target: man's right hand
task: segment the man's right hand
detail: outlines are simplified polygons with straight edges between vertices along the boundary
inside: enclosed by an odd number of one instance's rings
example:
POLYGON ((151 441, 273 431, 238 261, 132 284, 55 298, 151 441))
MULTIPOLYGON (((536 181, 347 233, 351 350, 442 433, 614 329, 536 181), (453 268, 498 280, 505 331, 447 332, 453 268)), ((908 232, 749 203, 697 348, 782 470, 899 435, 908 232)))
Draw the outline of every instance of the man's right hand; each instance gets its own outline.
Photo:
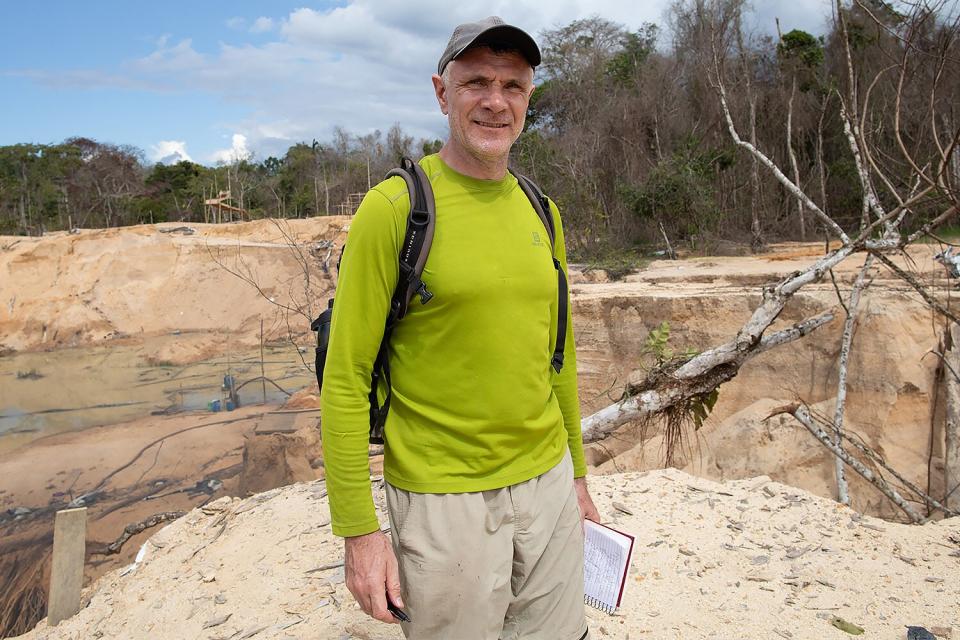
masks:
POLYGON ((379 530, 369 534, 345 538, 345 576, 347 588, 353 595, 364 612, 377 620, 388 623, 398 622, 387 609, 387 596, 399 609, 404 607, 401 597, 398 563, 390 542, 385 534, 379 530))

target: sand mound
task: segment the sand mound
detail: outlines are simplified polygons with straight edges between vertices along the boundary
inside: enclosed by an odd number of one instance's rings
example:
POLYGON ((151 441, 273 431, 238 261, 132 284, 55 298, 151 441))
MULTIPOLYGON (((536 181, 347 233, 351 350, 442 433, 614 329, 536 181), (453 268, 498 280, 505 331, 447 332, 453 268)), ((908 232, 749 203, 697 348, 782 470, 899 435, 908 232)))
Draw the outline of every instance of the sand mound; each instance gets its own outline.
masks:
POLYGON ((323 473, 322 447, 319 430, 307 427, 292 433, 279 433, 257 434, 247 437, 244 444, 242 470, 240 475, 238 491, 239 495, 246 495, 288 485, 293 483, 322 477, 323 473))
MULTIPOLYGON (((595 478, 591 486, 602 516, 614 526, 638 535, 623 607, 615 617, 587 609, 595 638, 848 638, 831 623, 838 617, 865 629, 867 638, 904 638, 906 625, 922 625, 946 635, 949 627, 960 630, 960 518, 916 527, 883 522, 762 477, 719 485, 672 469, 647 473, 628 473, 595 478)), ((367 619, 355 605, 343 582, 341 541, 331 534, 325 484, 314 480, 241 499, 225 497, 193 511, 155 534, 145 544, 142 562, 104 576, 85 594, 86 608, 54 629, 42 623, 21 639, 165 638, 256 638, 380 639, 401 637, 398 629, 367 619)))

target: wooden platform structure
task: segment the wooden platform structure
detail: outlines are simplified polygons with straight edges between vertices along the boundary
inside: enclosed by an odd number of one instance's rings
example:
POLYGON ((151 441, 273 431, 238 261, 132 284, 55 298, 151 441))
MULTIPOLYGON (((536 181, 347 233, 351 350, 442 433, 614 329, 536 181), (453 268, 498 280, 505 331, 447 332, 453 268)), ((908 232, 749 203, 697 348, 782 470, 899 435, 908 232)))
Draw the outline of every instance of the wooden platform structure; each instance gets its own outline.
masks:
POLYGON ((228 201, 232 200, 231 193, 228 189, 227 191, 219 191, 216 198, 204 198, 204 218, 205 222, 221 223, 224 222, 231 222, 237 219, 239 220, 250 219, 248 212, 244 209, 228 204, 228 201))
POLYGON ((351 215, 355 214, 361 203, 365 193, 355 193, 351 194, 348 194, 346 201, 337 205, 338 213, 340 215, 351 215))

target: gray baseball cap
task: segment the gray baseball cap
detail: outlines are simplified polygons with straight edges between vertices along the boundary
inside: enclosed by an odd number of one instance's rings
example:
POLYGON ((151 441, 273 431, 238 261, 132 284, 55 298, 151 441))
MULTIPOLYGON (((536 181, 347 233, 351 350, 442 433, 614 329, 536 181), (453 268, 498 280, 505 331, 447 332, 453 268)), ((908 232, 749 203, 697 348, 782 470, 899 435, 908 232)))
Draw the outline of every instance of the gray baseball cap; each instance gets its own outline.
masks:
POLYGON ((462 24, 456 27, 443 54, 438 62, 438 74, 442 74, 446 65, 472 46, 476 46, 491 42, 504 43, 514 46, 525 57, 532 67, 539 65, 541 61, 540 50, 532 37, 518 27, 507 24, 498 16, 491 16, 479 21, 462 24))

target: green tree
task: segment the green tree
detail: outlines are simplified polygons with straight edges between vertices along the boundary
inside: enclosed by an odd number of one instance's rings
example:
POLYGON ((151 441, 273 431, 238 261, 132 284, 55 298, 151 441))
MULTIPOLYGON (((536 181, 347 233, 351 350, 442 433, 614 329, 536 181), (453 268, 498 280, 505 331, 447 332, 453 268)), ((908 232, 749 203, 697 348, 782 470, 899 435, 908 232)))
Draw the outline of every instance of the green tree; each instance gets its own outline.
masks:
POLYGON ((732 149, 701 149, 699 140, 692 137, 667 160, 657 165, 650 173, 646 181, 638 187, 621 186, 621 194, 634 214, 644 219, 662 223, 669 233, 693 242, 695 238, 714 234, 723 220, 722 213, 716 206, 715 179, 717 172, 724 171, 733 166, 735 161, 732 149))
POLYGON ((621 41, 621 50, 615 53, 607 64, 607 72, 617 85, 628 87, 636 87, 641 70, 650 55, 654 51, 659 30, 655 24, 645 23, 642 28, 634 32, 625 33, 621 41))

